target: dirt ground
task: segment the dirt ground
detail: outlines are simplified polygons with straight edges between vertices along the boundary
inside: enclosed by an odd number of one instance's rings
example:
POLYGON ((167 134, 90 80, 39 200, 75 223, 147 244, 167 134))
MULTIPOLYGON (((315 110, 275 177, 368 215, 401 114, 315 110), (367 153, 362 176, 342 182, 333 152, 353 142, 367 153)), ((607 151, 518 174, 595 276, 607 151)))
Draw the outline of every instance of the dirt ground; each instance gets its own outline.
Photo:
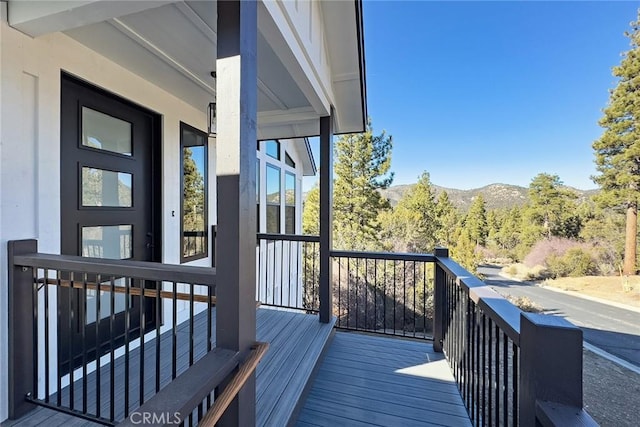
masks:
POLYGON ((583 385, 584 405, 586 410, 601 426, 622 427, 635 427, 640 426, 640 374, 628 370, 591 352, 583 350, 583 385))
POLYGON ((574 278, 569 277, 543 281, 540 285, 558 288, 564 290, 578 292, 586 295, 604 299, 640 308, 640 276, 631 276, 625 277, 613 276, 609 277, 595 276, 587 276, 574 278))

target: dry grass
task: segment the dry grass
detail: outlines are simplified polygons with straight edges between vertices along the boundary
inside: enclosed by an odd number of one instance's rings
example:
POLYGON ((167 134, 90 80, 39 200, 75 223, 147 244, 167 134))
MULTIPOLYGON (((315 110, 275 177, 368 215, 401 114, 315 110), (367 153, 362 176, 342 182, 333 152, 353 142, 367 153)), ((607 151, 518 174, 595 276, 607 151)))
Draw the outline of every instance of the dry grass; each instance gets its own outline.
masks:
POLYGON ((626 277, 614 276, 585 276, 575 278, 569 277, 543 281, 543 285, 558 288, 564 290, 578 292, 583 294, 616 302, 636 307, 640 307, 640 276, 630 276, 626 277))
POLYGON ((512 295, 506 295, 506 299, 513 304, 522 310, 522 311, 534 313, 539 313, 543 311, 542 307, 537 304, 527 297, 526 296, 516 297, 512 295))
POLYGON ((532 281, 541 280, 549 277, 548 271, 544 266, 538 265, 532 267, 528 267, 521 263, 515 263, 503 267, 501 271, 508 276, 522 280, 532 281))

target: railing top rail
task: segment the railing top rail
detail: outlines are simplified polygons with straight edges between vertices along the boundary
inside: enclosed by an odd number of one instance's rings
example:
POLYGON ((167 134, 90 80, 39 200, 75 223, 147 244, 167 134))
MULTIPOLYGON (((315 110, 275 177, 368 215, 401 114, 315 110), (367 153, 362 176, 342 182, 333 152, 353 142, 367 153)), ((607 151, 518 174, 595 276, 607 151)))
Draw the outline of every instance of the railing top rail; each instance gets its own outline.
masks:
POLYGON ((432 254, 404 253, 374 252, 358 251, 336 251, 334 250, 330 252, 330 256, 337 258, 352 258, 365 259, 388 260, 408 261, 429 262, 436 262, 436 257, 432 254))
POLYGON ((19 266, 50 269, 92 274, 99 274, 107 276, 123 276, 146 280, 188 283, 212 287, 216 287, 216 268, 178 265, 139 261, 105 259, 53 254, 34 253, 25 255, 15 255, 14 260, 15 265, 19 266))
POLYGON ((309 242, 319 242, 319 236, 313 235, 301 235, 285 234, 263 233, 257 233, 257 240, 273 240, 286 241, 309 242))
POLYGON ((456 283, 468 291, 469 296, 493 321, 514 343, 519 346, 520 340, 520 316, 522 311, 494 290, 454 261, 453 259, 445 257, 437 257, 437 263, 449 274, 455 277, 456 283))

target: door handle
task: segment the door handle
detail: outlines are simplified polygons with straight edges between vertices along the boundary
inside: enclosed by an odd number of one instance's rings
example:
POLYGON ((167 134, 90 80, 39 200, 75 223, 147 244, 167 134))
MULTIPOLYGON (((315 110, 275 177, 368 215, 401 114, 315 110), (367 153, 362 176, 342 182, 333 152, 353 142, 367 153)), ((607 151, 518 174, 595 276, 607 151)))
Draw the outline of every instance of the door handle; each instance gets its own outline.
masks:
POLYGON ((155 247, 153 233, 149 232, 147 232, 147 237, 150 241, 146 243, 146 248, 149 249, 153 248, 155 247))

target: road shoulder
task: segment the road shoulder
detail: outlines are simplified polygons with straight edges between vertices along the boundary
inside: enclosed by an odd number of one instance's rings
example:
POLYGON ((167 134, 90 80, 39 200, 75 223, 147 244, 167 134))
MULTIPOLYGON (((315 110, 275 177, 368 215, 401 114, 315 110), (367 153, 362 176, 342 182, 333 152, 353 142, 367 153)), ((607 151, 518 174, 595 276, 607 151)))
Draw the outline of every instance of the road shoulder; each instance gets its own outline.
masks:
POLYGON ((500 271, 499 276, 509 280, 527 284, 532 286, 536 286, 545 289, 560 293, 566 294, 599 303, 609 305, 618 308, 640 313, 640 308, 635 307, 613 301, 608 300, 583 294, 578 292, 565 290, 549 286, 545 286, 538 282, 527 281, 513 277, 511 277, 501 272, 500 271))

